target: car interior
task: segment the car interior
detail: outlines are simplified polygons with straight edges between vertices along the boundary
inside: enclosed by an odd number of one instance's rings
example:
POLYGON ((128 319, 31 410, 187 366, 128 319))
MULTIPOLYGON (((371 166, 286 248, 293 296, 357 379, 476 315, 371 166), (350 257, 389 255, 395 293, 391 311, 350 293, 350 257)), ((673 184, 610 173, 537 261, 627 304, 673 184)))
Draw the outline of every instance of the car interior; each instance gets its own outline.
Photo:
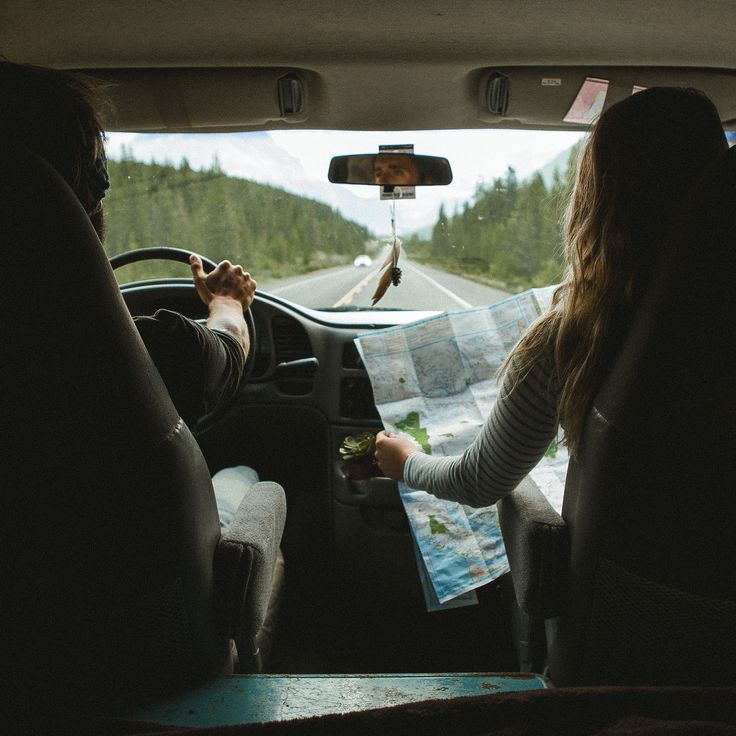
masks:
MULTIPOLYGON (((200 729, 240 723, 245 733, 324 733, 491 733, 490 722, 506 733, 592 733, 621 716, 718 722, 736 729, 736 574, 734 473, 730 459, 736 439, 732 360, 736 161, 732 150, 700 185, 671 235, 700 255, 695 262, 663 261, 610 369, 585 427, 583 459, 570 463, 561 510, 527 480, 497 506, 511 571, 477 590, 478 604, 428 612, 410 527, 394 480, 353 480, 339 454, 347 437, 384 428, 355 338, 455 309, 485 306, 523 289, 519 281, 481 279, 479 300, 436 270, 416 303, 398 302, 422 263, 410 232, 403 233, 402 271, 377 305, 315 295, 317 277, 353 279, 342 291, 370 296, 386 263, 398 267, 385 241, 397 215, 462 178, 462 162, 442 148, 443 134, 487 132, 569 133, 581 141, 596 116, 570 117, 585 80, 605 83, 596 114, 642 87, 695 86, 713 99, 728 135, 736 126, 736 60, 733 5, 722 0, 700 7, 686 1, 612 4, 571 0, 365 3, 348 2, 192 2, 7 0, 0 9, 0 58, 78 72, 99 80, 110 103, 102 112, 111 161, 132 166, 129 151, 182 134, 189 142, 245 133, 260 136, 321 131, 336 144, 321 174, 325 191, 358 184, 381 206, 381 225, 334 256, 304 257, 304 269, 279 272, 267 247, 232 254, 178 238, 176 215, 161 240, 104 249, 72 191, 48 162, 22 146, 3 145, 0 214, 4 269, 3 439, 8 459, 3 482, 3 647, 11 680, 2 697, 9 727, 39 718, 38 734, 75 726, 103 733, 147 733, 156 723, 200 729), (130 319, 166 308, 202 322, 208 313, 180 264, 200 252, 209 271, 222 259, 252 258, 258 289, 247 317, 252 342, 245 375, 234 400, 188 428, 179 416, 130 319), (334 687, 337 706, 300 711, 241 710, 196 720, 194 688, 236 677, 238 692, 284 682, 334 687), (245 498, 232 525, 220 533, 210 476, 235 464, 256 467, 261 480, 245 498), (378 179, 376 137, 394 145, 427 131, 439 132, 431 151, 416 147, 421 172, 407 180, 378 179), (420 673, 428 684, 414 699, 384 689, 359 708, 348 705, 345 676, 364 678, 357 688, 420 673), (183 693, 182 720, 168 719, 159 699, 183 693), (569 690, 591 719, 572 722, 570 700, 542 701, 569 690), (438 680, 450 675, 483 683, 477 693, 438 680), (124 272, 158 260, 155 276, 125 277, 124 272), (523 678, 534 678, 541 692, 526 693, 523 678), (442 289, 457 294, 454 306, 440 301, 442 289), (425 702, 425 710, 406 711, 411 700, 425 702), (307 732, 303 714, 320 722, 307 732), (112 730, 121 717, 130 730, 112 730)), ((286 236, 297 217, 282 189, 274 190, 286 236)), ((111 239, 118 206, 123 174, 110 192, 111 239)), ((158 187, 185 169, 161 162, 158 187)), ((303 245, 315 254, 327 250, 319 236, 303 245)), ((326 222, 339 207, 334 199, 319 217, 326 222)), ((389 144, 380 156, 409 157, 389 144)))

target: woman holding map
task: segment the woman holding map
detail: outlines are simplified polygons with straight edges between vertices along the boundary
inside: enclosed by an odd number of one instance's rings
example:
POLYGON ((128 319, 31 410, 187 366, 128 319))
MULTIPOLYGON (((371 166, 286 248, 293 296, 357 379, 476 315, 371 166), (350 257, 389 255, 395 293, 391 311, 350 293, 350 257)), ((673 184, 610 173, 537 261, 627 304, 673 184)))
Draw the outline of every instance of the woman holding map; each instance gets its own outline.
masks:
POLYGON ((499 397, 476 440, 461 456, 435 457, 424 454, 411 439, 380 432, 377 438, 375 456, 380 467, 387 476, 442 498, 478 507, 490 505, 511 492, 544 455, 561 426, 572 457, 578 453, 584 422, 658 259, 670 241, 665 237, 695 179, 728 148, 717 110, 705 95, 696 90, 681 88, 653 88, 637 93, 611 106, 597 122, 579 158, 575 184, 565 216, 565 278, 555 293, 550 310, 532 324, 501 367, 503 382, 499 397))

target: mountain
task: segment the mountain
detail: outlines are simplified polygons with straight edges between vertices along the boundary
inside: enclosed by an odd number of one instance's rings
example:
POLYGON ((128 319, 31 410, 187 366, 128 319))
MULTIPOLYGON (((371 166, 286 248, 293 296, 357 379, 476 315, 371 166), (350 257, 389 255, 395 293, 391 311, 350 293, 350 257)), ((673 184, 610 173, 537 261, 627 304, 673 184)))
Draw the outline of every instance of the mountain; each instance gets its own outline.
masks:
MULTIPOLYGON (((343 216, 364 226, 383 239, 391 230, 389 203, 380 200, 376 188, 329 184, 326 175, 331 139, 323 140, 316 152, 310 151, 292 153, 277 143, 268 131, 235 134, 108 134, 108 150, 112 161, 124 155, 139 161, 165 163, 178 166, 184 154, 190 166, 197 171, 211 168, 215 152, 221 169, 230 176, 271 185, 292 193, 325 203, 339 211, 343 216), (300 159, 313 161, 312 170, 307 170, 300 159)), ((462 171, 460 152, 456 152, 458 175, 452 188, 431 187, 418 190, 416 199, 400 203, 396 211, 396 224, 401 238, 417 231, 423 236, 436 222, 441 203, 449 213, 471 200, 476 182, 462 171)), ((547 187, 551 184, 554 170, 564 171, 570 149, 566 150, 540 169, 547 187)), ((346 153, 335 143, 335 153, 346 153)))
POLYGON ((111 159, 109 163, 111 186, 105 205, 107 225, 106 249, 112 255, 151 245, 174 245, 206 254, 217 262, 225 258, 242 263, 264 275, 282 276, 351 261, 355 253, 362 252, 373 236, 365 227, 342 216, 340 212, 325 203, 285 191, 281 188, 226 175, 217 160, 201 171, 193 168, 188 160, 173 164, 144 163, 133 159, 131 150, 124 150, 120 160, 111 159))
MULTIPOLYGON (((346 187, 329 183, 325 175, 323 180, 309 175, 298 159, 273 141, 267 132, 238 134, 184 134, 173 136, 166 134, 140 134, 126 137, 125 141, 113 147, 111 158, 119 158, 125 155, 138 161, 164 163, 177 166, 181 163, 182 151, 186 151, 187 162, 195 170, 207 169, 212 166, 214 149, 220 167, 230 176, 272 185, 298 195, 322 202, 340 211, 344 217, 364 225, 374 232, 384 233, 390 230, 387 205, 378 199, 378 194, 371 188, 369 193, 375 197, 366 198, 355 194, 346 187)), ((110 138, 115 141, 114 133, 110 138)))
POLYGON ((560 176, 564 176, 567 171, 571 156, 579 145, 578 143, 565 150, 560 153, 543 167, 529 177, 530 178, 538 173, 541 175, 546 187, 551 188, 554 180, 555 172, 560 176))

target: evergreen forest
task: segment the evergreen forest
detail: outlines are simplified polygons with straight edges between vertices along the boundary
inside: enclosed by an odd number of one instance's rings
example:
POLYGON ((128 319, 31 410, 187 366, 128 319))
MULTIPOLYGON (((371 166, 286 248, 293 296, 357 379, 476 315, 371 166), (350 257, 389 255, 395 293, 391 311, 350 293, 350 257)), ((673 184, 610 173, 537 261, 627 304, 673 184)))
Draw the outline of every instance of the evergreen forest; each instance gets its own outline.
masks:
POLYGON ((514 170, 509 168, 504 176, 478 186, 472 200, 449 215, 442 206, 430 237, 423 239, 416 235, 406 241, 405 247, 415 259, 512 291, 517 291, 559 282, 563 272, 562 248, 563 244, 562 219, 569 194, 578 147, 572 148, 566 172, 555 172, 548 187, 540 173, 520 182, 514 170))
MULTIPOLYGON (((125 151, 119 161, 110 161, 111 193, 104 203, 108 226, 106 249, 109 255, 144 247, 166 245, 195 250, 217 262, 224 259, 239 262, 265 280, 352 262, 355 253, 375 253, 375 240, 367 228, 346 219, 330 206, 274 187, 225 175, 216 159, 207 170, 194 171, 184 158, 179 165, 141 163, 125 151)), ((559 282, 562 274, 562 241, 561 218, 570 187, 570 163, 565 174, 555 173, 548 186, 539 173, 521 182, 510 167, 504 176, 479 184, 472 200, 450 214, 442 206, 436 224, 424 238, 416 234, 405 239, 404 248, 411 258, 512 291, 559 282)), ((124 281, 189 274, 188 267, 150 260, 124 268, 124 281)))
MULTIPOLYGON (((356 253, 364 252, 371 235, 367 229, 344 218, 328 205, 269 186, 225 175, 216 159, 208 170, 194 171, 185 159, 177 166, 170 164, 151 164, 135 161, 129 153, 124 153, 120 161, 109 161, 111 188, 104 205, 107 224, 106 251, 110 256, 134 249, 156 246, 173 246, 192 250, 207 256, 216 262, 226 259, 242 264, 263 279, 290 275, 338 264, 351 263, 356 253)), ((122 268, 124 281, 189 274, 189 267, 158 261, 147 261, 122 268)))

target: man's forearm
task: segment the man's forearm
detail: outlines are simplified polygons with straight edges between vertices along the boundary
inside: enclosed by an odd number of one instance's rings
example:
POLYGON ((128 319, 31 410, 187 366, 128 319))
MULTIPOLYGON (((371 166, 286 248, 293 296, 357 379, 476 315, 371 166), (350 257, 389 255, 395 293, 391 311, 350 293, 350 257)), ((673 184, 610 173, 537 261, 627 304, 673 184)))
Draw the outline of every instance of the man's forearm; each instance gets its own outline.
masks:
POLYGON ((246 358, 250 348, 249 333, 243 315, 243 308, 240 302, 232 297, 215 295, 208 305, 209 313, 207 324, 209 328, 225 332, 233 336, 242 347, 246 358))

